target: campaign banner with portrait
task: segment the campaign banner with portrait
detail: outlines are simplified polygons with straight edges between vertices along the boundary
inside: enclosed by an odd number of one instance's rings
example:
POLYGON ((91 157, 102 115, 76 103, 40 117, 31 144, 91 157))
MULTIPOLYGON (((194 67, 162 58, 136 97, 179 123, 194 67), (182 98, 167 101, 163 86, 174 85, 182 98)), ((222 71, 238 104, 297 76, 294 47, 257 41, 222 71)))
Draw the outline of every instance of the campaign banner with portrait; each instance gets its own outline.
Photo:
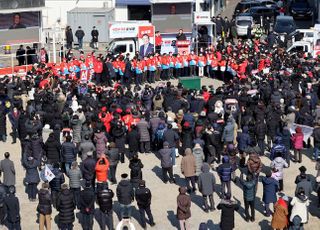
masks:
POLYGON ((27 12, 22 12, 8 13, 4 14, 0 13, 0 45, 9 45, 21 43, 36 43, 40 41, 41 21, 41 11, 29 11, 27 12))
POLYGON ((150 54, 154 53, 155 35, 155 27, 153 26, 139 26, 138 31, 138 37, 139 53, 142 58, 150 54))

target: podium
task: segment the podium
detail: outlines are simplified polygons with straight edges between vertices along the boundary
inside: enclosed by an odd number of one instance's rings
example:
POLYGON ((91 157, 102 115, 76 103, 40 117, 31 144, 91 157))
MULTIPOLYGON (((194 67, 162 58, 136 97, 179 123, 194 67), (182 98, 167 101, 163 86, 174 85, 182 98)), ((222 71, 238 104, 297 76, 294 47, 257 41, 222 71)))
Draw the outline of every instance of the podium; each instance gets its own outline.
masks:
POLYGON ((189 89, 201 90, 201 78, 196 76, 197 77, 193 77, 189 76, 191 77, 180 77, 178 82, 182 84, 184 88, 189 89))
POLYGON ((177 52, 181 54, 185 51, 187 55, 188 53, 189 55, 190 49, 190 44, 191 44, 189 40, 186 40, 182 41, 176 41, 177 52))

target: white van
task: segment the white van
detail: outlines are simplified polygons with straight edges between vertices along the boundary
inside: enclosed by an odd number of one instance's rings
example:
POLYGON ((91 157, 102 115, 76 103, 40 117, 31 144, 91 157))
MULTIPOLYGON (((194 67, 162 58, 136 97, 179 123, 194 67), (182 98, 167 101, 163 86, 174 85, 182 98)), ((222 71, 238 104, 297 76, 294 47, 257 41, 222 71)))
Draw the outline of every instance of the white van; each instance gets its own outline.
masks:
POLYGON ((251 16, 244 16, 240 15, 236 17, 236 27, 237 35, 240 36, 246 36, 247 34, 248 27, 251 26, 253 27, 253 22, 254 24, 253 17, 251 16))

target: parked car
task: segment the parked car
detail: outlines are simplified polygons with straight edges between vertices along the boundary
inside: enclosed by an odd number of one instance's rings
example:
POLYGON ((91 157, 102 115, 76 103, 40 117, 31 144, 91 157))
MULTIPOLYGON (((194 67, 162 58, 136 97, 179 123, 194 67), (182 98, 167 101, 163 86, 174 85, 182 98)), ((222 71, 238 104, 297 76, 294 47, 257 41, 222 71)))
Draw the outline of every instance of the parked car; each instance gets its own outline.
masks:
POLYGON ((294 20, 292 16, 287 16, 279 15, 281 16, 277 16, 275 21, 274 32, 278 33, 279 34, 289 34, 295 31, 296 29, 296 25, 294 20))
POLYGON ((250 9, 252 7, 260 6, 263 5, 259 2, 255 1, 242 1, 238 3, 235 9, 233 17, 235 18, 237 16, 242 13, 244 13, 250 9))
POLYGON ((277 15, 277 13, 276 8, 272 7, 260 6, 256 6, 258 7, 251 7, 248 11, 248 13, 252 16, 255 23, 260 23, 261 21, 261 16, 262 18, 263 19, 269 17, 273 22, 274 20, 274 19, 277 15))
POLYGON ((307 0, 293 0, 290 6, 289 11, 292 16, 296 19, 304 19, 302 20, 308 19, 312 19, 313 15, 313 8, 312 8, 307 0))
POLYGON ((240 15, 237 16, 235 22, 236 26, 237 36, 247 36, 247 31, 249 26, 253 26, 254 23, 253 18, 254 17, 250 16, 240 14, 240 15))

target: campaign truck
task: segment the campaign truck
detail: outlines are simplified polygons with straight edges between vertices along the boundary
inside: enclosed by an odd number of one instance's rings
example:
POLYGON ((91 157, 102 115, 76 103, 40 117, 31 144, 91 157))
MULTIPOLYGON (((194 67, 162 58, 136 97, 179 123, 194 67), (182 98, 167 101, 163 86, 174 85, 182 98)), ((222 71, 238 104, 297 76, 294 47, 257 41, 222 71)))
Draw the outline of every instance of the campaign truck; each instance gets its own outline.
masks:
POLYGON ((130 58, 134 57, 138 50, 141 58, 151 53, 154 53, 155 49, 154 45, 155 43, 155 30, 154 26, 150 23, 145 21, 128 21, 126 22, 109 22, 109 38, 111 41, 108 47, 108 51, 114 55, 122 54, 127 55, 125 54, 130 54, 130 58))

